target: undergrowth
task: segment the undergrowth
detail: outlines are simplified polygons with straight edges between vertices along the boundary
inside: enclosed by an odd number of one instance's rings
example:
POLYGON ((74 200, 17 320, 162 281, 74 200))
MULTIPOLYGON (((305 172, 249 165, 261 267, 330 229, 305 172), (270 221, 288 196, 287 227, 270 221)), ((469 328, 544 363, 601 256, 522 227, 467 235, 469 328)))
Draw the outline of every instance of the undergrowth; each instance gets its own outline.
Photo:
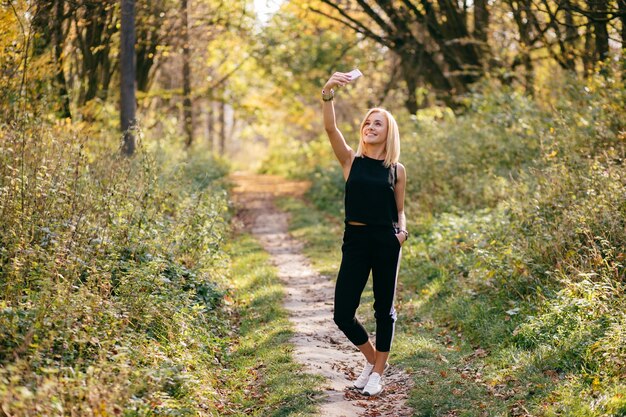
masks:
POLYGON ((212 371, 226 350, 232 330, 225 318, 223 276, 229 261, 222 247, 228 224, 227 195, 219 179, 227 172, 224 166, 200 151, 189 157, 181 153, 164 155, 141 146, 134 158, 123 158, 109 138, 117 135, 106 130, 100 135, 81 126, 24 117, 22 121, 0 126, 0 360, 0 404, 7 415, 215 415, 212 406, 220 396, 220 382, 212 371))

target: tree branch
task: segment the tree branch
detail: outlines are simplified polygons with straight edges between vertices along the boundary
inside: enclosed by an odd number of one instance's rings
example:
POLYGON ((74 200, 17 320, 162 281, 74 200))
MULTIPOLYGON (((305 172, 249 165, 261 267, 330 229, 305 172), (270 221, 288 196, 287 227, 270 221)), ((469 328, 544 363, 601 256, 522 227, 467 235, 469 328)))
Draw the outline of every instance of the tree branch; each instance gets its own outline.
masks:
MULTIPOLYGON (((350 16, 346 15, 347 21, 331 15, 325 12, 315 8, 309 7, 312 12, 319 14, 344 25, 348 27, 356 32, 361 34, 374 40, 383 45, 391 48, 394 44, 388 39, 376 34, 370 30, 361 23, 350 16)), ((325 3, 326 3, 326 0, 320 0, 325 3)), ((342 10, 339 12, 345 15, 342 10)))

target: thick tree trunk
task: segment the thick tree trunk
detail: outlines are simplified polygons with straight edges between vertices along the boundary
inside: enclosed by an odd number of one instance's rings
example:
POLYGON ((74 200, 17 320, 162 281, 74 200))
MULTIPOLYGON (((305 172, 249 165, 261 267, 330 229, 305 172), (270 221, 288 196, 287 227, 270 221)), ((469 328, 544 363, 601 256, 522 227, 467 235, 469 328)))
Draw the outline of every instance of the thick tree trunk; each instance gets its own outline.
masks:
POLYGON ((474 32, 476 37, 482 41, 486 41, 488 32, 489 21, 488 2, 487 0, 474 0, 474 32))
POLYGON ((193 119, 191 95, 191 80, 190 57, 190 46, 188 26, 188 0, 182 0, 181 4, 182 20, 183 47, 182 51, 183 61, 183 104, 184 126, 186 137, 185 144, 187 148, 190 147, 193 142, 193 119))
POLYGON ((609 52, 609 36, 607 28, 608 8, 607 0, 590 0, 589 2, 593 18, 593 22, 595 42, 596 57, 598 61, 603 62, 608 58, 609 52))
POLYGON ((121 129, 123 133, 123 145, 122 149, 123 153, 129 156, 133 154, 135 150, 135 138, 132 129, 136 122, 135 117, 136 108, 135 87, 136 72, 135 55, 135 0, 122 0, 121 9, 122 21, 121 19, 120 53, 121 96, 120 105, 121 129))
POLYGON ((419 108, 423 108, 427 103, 418 102, 416 91, 419 87, 427 85, 431 87, 435 92, 437 97, 448 104, 453 102, 452 97, 459 93, 454 87, 449 78, 444 74, 432 55, 423 50, 417 53, 410 48, 406 48, 407 52, 400 55, 400 64, 402 76, 406 84, 407 92, 407 97, 405 103, 405 107, 411 114, 415 114, 419 108))
POLYGON ((534 83, 535 79, 534 68, 532 60, 530 54, 530 52, 526 49, 522 54, 522 61, 524 68, 524 86, 526 93, 533 97, 534 94, 534 83))
POLYGON ((576 61, 575 56, 576 44, 578 40, 578 30, 575 24, 572 8, 571 0, 563 0, 563 8, 565 16, 566 32, 566 38, 564 42, 566 49, 562 51, 564 58, 565 67, 569 70, 574 71, 576 70, 576 61))
POLYGON ((483 75, 490 56, 487 45, 490 0, 479 0, 459 2, 458 0, 400 0, 396 2, 388 0, 357 1, 359 7, 350 7, 351 2, 338 2, 330 0, 320 0, 338 13, 337 18, 326 12, 312 8, 316 12, 340 21, 361 34, 388 48, 400 58, 402 75, 407 87, 406 109, 412 113, 420 107, 415 90, 421 86, 435 90, 439 98, 454 105, 454 97, 467 92, 471 84, 479 80, 483 75), (474 26, 472 32, 468 27, 468 6, 471 2, 474 8, 474 26), (368 15, 369 21, 362 19, 362 15, 368 15))
POLYGON ((61 108, 59 112, 59 117, 64 118, 71 118, 70 101, 64 70, 63 53, 63 37, 62 28, 64 17, 64 0, 57 0, 56 2, 54 28, 54 53, 56 70, 55 79, 59 92, 59 96, 61 101, 61 108))
POLYGON ((489 21, 488 0, 474 0, 474 35, 477 39, 486 44, 489 26, 489 21))

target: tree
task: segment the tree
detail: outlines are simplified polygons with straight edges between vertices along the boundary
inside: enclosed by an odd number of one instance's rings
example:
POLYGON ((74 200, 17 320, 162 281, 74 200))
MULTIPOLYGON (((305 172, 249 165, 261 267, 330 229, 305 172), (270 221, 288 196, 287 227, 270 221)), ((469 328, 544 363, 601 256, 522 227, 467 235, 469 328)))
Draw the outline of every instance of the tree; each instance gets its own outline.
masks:
POLYGON ((157 69, 161 53, 168 45, 172 41, 168 37, 172 32, 175 20, 168 15, 176 10, 171 0, 153 0, 151 1, 140 1, 136 6, 136 31, 137 35, 136 48, 137 70, 137 90, 144 92, 149 91, 157 69))
POLYGON ((188 149, 193 141, 193 119, 191 95, 191 79, 190 56, 190 43, 189 34, 188 11, 188 0, 181 0, 182 31, 182 68, 183 94, 183 120, 186 137, 185 145, 188 149))
POLYGON ((113 39, 118 30, 119 15, 117 11, 117 0, 81 0, 72 3, 70 13, 73 21, 75 41, 77 48, 80 52, 79 67, 81 82, 81 90, 79 96, 79 104, 84 104, 97 97, 103 100, 107 98, 109 86, 115 69, 114 59, 112 55, 112 49, 116 44, 113 39))
POLYGON ((485 71, 489 48, 485 41, 489 22, 488 1, 475 1, 471 7, 467 1, 441 0, 436 1, 426 0, 405 0, 397 2, 386 0, 344 2, 340 3, 329 0, 319 0, 326 5, 326 9, 313 7, 312 10, 344 24, 362 35, 372 39, 396 53, 400 60, 400 66, 407 92, 406 108, 413 114, 418 108, 418 98, 415 93, 420 86, 426 85, 434 89, 441 99, 452 105, 454 104, 453 97, 468 91, 469 86, 481 78, 485 71), (471 10, 474 24, 471 28, 468 17, 471 10))
POLYGON ((136 123, 135 116, 136 109, 135 86, 136 73, 135 52, 135 0, 122 0, 121 15, 120 54, 120 72, 121 76, 120 89, 120 106, 121 128, 123 135, 123 153, 129 156, 133 154, 135 149, 135 139, 132 129, 136 123))
POLYGON ((608 18, 608 0, 589 0, 589 14, 590 22, 593 26, 594 30, 595 44, 595 48, 598 61, 604 61, 608 58, 609 50, 609 36, 607 28, 608 18))
POLYGON ((619 9, 619 13, 620 19, 622 23, 622 32, 620 33, 622 42, 622 72, 624 77, 626 77, 626 0, 617 0, 618 5, 619 9))

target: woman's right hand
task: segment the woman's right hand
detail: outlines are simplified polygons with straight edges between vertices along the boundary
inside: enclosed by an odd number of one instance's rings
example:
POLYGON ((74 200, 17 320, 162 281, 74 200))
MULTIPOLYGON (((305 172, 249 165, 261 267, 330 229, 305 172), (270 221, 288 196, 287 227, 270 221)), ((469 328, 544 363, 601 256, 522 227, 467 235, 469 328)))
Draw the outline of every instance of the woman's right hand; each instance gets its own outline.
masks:
POLYGON ((329 78, 324 87, 324 91, 329 91, 337 87, 341 87, 347 84, 352 81, 351 77, 348 73, 336 72, 329 78))

